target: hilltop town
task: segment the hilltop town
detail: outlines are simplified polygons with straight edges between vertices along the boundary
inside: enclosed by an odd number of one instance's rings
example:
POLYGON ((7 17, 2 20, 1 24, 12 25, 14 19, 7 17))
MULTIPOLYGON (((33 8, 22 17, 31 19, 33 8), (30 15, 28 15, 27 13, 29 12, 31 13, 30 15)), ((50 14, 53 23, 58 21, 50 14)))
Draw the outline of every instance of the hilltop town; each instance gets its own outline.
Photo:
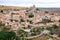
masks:
MULTIPOLYGON (((15 39, 18 40, 60 40, 60 9, 49 9, 51 10, 47 9, 46 10, 44 9, 36 8, 34 4, 33 6, 29 8, 25 7, 19 7, 5 6, 0 6, 0 31, 4 30, 8 30, 6 31, 11 32, 11 31, 15 32, 16 36, 20 39, 15 39)), ((13 40, 15 40, 14 38, 13 40)), ((0 34, 1 34, 1 33, 0 32, 0 34)))

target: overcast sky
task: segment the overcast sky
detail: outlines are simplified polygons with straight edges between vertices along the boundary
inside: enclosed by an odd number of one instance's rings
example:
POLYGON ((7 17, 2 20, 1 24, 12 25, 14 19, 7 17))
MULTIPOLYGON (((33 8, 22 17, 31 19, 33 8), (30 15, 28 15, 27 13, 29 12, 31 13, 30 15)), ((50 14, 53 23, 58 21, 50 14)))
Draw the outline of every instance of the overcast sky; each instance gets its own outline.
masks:
POLYGON ((36 5, 36 7, 60 7, 60 0, 0 0, 0 4, 3 5, 1 4, 5 5, 9 5, 18 6, 22 6, 29 7, 33 5, 36 5))

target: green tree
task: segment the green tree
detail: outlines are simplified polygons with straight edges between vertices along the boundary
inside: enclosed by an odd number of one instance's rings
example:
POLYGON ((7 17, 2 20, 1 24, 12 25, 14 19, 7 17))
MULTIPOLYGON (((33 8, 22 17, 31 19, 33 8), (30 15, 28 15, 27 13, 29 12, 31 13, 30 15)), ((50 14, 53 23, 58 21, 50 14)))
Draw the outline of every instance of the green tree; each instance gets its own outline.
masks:
POLYGON ((8 32, 8 39, 13 40, 15 39, 16 35, 16 33, 12 31, 10 32, 8 32))
POLYGON ((0 31, 0 40, 14 40, 16 35, 15 32, 9 32, 5 30, 1 30, 3 31, 0 31))

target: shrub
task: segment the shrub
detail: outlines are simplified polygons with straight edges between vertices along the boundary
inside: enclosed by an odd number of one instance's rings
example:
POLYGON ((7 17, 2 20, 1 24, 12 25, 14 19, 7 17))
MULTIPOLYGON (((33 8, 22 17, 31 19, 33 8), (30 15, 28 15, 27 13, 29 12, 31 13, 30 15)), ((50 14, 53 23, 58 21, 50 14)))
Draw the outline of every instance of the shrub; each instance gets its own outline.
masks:
POLYGON ((20 22, 25 22, 24 19, 23 20, 21 17, 20 22))
POLYGON ((34 17, 34 16, 32 13, 27 16, 30 18, 34 17))
POLYGON ((1 10, 1 13, 3 13, 3 10, 1 10))
POLYGON ((29 20, 30 24, 34 24, 32 23, 34 22, 30 21, 29 20))
POLYGON ((60 20, 59 21, 60 23, 60 20))
POLYGON ((53 28, 56 29, 59 27, 57 25, 53 25, 53 28))
POLYGON ((31 25, 27 25, 29 26, 27 27, 31 29, 31 25))
POLYGON ((39 10, 39 8, 36 8, 36 10, 39 10))
POLYGON ((11 22, 13 22, 13 19, 10 19, 11 22))
POLYGON ((60 34, 58 34, 58 37, 60 37, 60 34))
POLYGON ((5 24, 0 21, 0 26, 5 26, 5 24))
POLYGON ((49 19, 43 19, 42 23, 43 22, 47 23, 50 22, 54 22, 49 19))
POLYGON ((45 11, 45 13, 48 13, 48 11, 45 11))

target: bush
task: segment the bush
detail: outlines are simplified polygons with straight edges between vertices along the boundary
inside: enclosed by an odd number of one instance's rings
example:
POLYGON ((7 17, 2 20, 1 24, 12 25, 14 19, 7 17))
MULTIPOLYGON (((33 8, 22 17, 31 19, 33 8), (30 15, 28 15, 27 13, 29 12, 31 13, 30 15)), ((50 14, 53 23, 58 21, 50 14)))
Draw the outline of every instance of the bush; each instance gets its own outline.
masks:
POLYGON ((51 32, 50 32, 51 35, 55 34, 51 32))
POLYGON ((34 16, 32 13, 27 16, 30 18, 34 17, 34 16))
POLYGON ((53 25, 53 28, 56 29, 59 27, 57 25, 53 25))
POLYGON ((60 34, 58 34, 58 37, 60 37, 60 34))
POLYGON ((42 23, 43 22, 48 23, 50 22, 54 22, 49 19, 43 19, 42 23))
POLYGON ((33 24, 32 20, 27 20, 27 22, 30 22, 28 23, 33 24))
POLYGON ((0 26, 5 26, 5 24, 0 21, 0 26))
POLYGON ((3 10, 1 10, 1 13, 3 13, 3 10))
POLYGON ((18 20, 13 20, 16 22, 18 22, 18 20))
POLYGON ((21 17, 20 22, 25 22, 24 19, 23 20, 21 17))
POLYGON ((28 27, 29 28, 31 29, 31 26, 29 24, 28 27))
POLYGON ((34 22, 30 21, 29 20, 30 24, 34 24, 32 23, 34 22))
POLYGON ((59 21, 60 23, 60 20, 59 21))
POLYGON ((13 22, 13 19, 10 19, 11 22, 13 22))
POLYGON ((25 38, 28 34, 28 32, 26 32, 23 30, 19 30, 18 33, 20 36, 20 37, 24 37, 25 35, 25 38))
POLYGON ((48 13, 48 11, 45 11, 45 13, 48 13))
POLYGON ((39 10, 39 8, 36 8, 36 10, 39 10))

